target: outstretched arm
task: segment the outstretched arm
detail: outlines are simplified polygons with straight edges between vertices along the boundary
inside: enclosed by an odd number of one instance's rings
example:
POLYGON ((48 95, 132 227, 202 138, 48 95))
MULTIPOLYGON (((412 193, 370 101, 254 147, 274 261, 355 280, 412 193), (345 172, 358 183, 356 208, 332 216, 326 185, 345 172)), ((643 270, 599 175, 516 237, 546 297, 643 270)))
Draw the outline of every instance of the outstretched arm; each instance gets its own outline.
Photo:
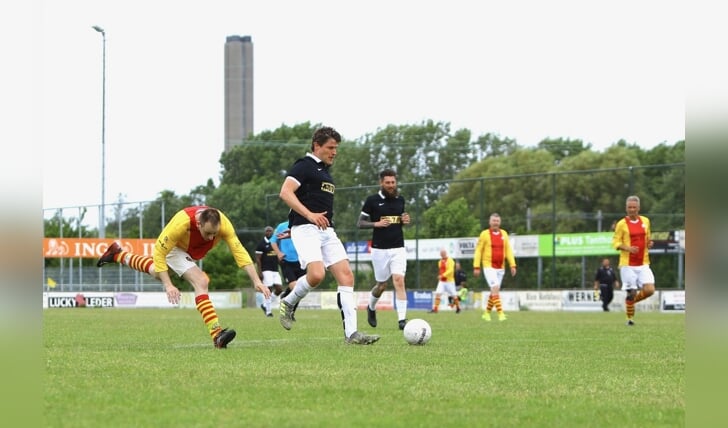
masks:
POLYGON ((253 283, 255 290, 261 292, 266 298, 270 297, 270 291, 268 287, 264 286, 261 280, 258 276, 255 266, 251 263, 244 266, 243 267, 253 283))

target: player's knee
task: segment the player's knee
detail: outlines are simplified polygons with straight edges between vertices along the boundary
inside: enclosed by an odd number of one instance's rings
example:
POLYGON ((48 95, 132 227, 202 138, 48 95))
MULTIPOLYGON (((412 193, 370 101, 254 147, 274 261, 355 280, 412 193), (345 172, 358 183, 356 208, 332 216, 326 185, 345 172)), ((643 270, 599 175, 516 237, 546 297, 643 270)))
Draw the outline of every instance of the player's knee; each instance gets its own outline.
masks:
POLYGON ((325 275, 321 272, 315 271, 311 271, 307 273, 307 279, 310 286, 315 287, 319 285, 323 280, 325 275))
POLYGON ((635 290, 628 290, 627 292, 626 299, 627 301, 632 302, 633 302, 635 298, 636 292, 635 290))

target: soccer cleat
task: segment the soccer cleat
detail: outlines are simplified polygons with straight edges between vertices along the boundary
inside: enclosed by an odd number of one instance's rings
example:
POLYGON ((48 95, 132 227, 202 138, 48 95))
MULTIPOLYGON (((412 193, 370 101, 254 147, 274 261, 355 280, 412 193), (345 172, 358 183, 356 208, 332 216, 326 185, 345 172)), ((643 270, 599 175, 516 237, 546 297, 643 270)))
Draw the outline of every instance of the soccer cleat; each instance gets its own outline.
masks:
POLYGON ((407 322, 407 320, 405 319, 401 320, 400 319, 398 323, 399 329, 400 330, 404 330, 405 326, 407 322))
POLYGON ((281 324, 286 330, 290 330, 292 326, 293 318, 293 308, 286 300, 281 300, 279 314, 280 314, 279 319, 281 324))
POLYGON ((107 249, 97 262, 97 267, 101 267, 105 264, 114 262, 115 255, 121 252, 121 248, 117 242, 113 242, 107 249))
POLYGON ((490 312, 486 311, 484 313, 483 311, 482 319, 486 321, 491 321, 491 317, 490 312))
POLYGON ((632 319, 628 319, 626 323, 627 326, 634 326, 635 324, 633 320, 632 319))
POLYGON ((234 339, 236 335, 236 331, 231 329, 226 329, 221 330, 214 338, 214 346, 219 349, 223 348, 227 348, 227 345, 234 339))
POLYGON ((461 308, 458 306, 456 310, 456 314, 459 314, 461 312, 461 308))
POLYGON ((427 312, 429 313, 438 313, 438 310, 436 309, 431 309, 431 310, 427 312))
POLYGON ((368 307, 370 306, 367 306, 367 318, 368 322, 371 327, 376 327, 377 325, 376 310, 373 310, 368 307))
POLYGON ((506 313, 500 312, 498 315, 498 320, 501 321, 505 321, 507 318, 505 314, 506 313))
POLYGON ((267 312, 266 317, 273 317, 273 314, 272 313, 268 313, 267 312))
POLYGON ((372 344, 376 342, 381 338, 377 335, 369 335, 361 333, 357 331, 345 339, 345 343, 350 344, 367 345, 372 344))

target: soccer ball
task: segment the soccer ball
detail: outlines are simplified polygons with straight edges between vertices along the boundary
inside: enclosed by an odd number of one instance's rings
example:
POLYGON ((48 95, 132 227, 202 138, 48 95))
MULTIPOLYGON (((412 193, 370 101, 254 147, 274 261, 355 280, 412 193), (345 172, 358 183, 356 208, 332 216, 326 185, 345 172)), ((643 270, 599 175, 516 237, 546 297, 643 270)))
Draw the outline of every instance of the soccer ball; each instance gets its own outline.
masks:
POLYGON ((404 339, 411 345, 424 345, 430 341, 432 334, 432 329, 428 322, 422 319, 412 319, 407 322, 403 331, 404 339))

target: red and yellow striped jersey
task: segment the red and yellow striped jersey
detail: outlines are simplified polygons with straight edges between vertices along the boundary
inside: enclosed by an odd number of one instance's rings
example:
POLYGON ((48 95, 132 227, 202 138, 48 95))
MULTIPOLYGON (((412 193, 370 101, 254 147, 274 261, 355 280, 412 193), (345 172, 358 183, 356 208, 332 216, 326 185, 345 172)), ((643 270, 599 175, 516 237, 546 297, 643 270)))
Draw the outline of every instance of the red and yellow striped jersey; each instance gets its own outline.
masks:
POLYGON ((449 257, 445 259, 440 259, 438 264, 439 270, 439 281, 448 282, 454 282, 455 280, 454 276, 455 272, 454 268, 455 264, 453 259, 449 257))
POLYGON ((508 234, 505 230, 501 229, 495 233, 490 227, 481 233, 476 244, 473 262, 473 268, 487 268, 504 269, 506 260, 510 267, 516 267, 515 260, 508 234))
POLYGON ((641 266, 650 264, 649 257, 648 244, 651 239, 650 221, 647 217, 639 216, 637 220, 631 221, 627 215, 616 223, 613 239, 613 248, 619 249, 620 245, 629 246, 635 246, 639 248, 638 252, 634 253, 624 250, 620 250, 619 266, 641 266))
POLYGON ((237 264, 241 268, 253 263, 249 254, 237 237, 234 227, 229 219, 224 213, 220 212, 220 227, 219 232, 212 241, 204 241, 195 221, 195 215, 199 210, 209 208, 203 206, 187 207, 176 213, 163 229, 156 242, 153 252, 155 271, 160 272, 169 270, 165 258, 175 246, 186 252, 195 260, 200 260, 216 245, 222 240, 226 242, 237 264))

